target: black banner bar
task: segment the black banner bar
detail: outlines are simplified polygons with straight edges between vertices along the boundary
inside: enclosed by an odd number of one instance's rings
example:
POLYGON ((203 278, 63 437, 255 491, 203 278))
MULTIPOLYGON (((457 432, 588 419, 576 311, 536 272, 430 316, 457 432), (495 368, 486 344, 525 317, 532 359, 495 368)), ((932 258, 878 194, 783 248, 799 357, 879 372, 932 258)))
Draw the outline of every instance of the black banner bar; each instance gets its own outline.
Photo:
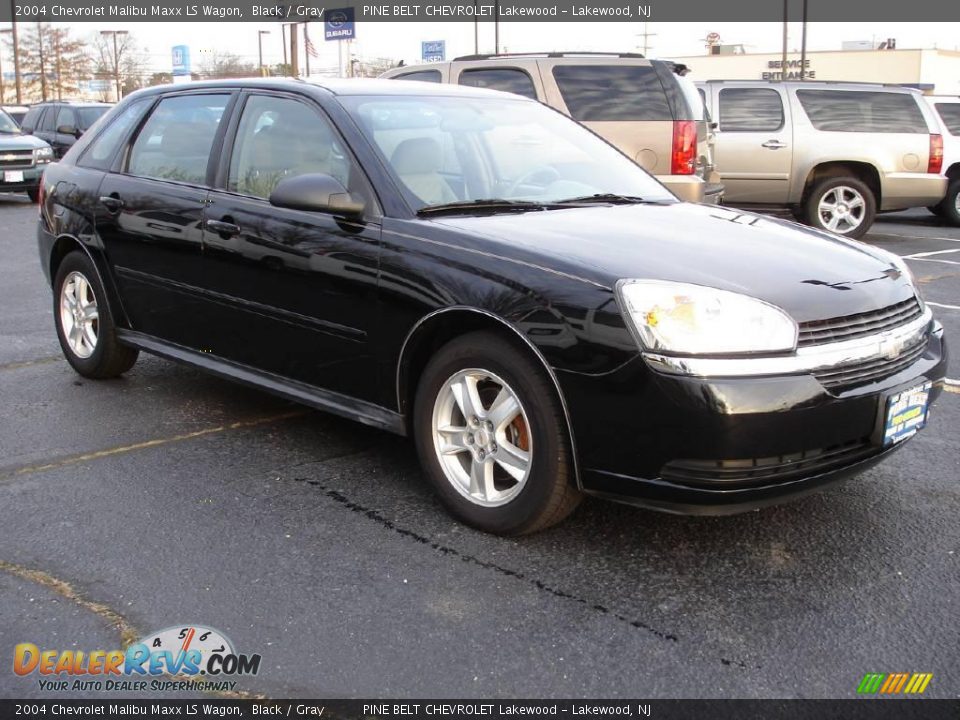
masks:
POLYGON ((142 718, 173 717, 209 720, 217 718, 290 718, 320 720, 496 720, 526 718, 569 718, 573 720, 595 720, 599 718, 623 718, 669 720, 914 720, 956 720, 960 715, 960 700, 889 699, 805 700, 498 700, 156 700, 132 699, 100 700, 0 700, 0 718, 100 718, 108 720, 138 720, 142 718))
MULTIPOLYGON (((557 0, 483 0, 464 2, 434 2, 430 0, 409 0, 405 2, 336 0, 326 3, 316 0, 285 0, 281 2, 266 0, 84 0, 15 0, 0 3, 0 21, 9 22, 14 15, 18 21, 61 22, 192 22, 231 21, 268 22, 322 21, 329 11, 354 7, 356 22, 494 22, 572 22, 689 21, 694 18, 699 22, 732 21, 740 22, 783 21, 782 3, 765 0, 557 0)), ((807 20, 814 22, 881 22, 918 21, 943 22, 960 21, 960 3, 940 0, 913 0, 906 2, 891 0, 810 0, 807 20)), ((789 6, 789 20, 800 22, 803 3, 793 1, 789 6)))

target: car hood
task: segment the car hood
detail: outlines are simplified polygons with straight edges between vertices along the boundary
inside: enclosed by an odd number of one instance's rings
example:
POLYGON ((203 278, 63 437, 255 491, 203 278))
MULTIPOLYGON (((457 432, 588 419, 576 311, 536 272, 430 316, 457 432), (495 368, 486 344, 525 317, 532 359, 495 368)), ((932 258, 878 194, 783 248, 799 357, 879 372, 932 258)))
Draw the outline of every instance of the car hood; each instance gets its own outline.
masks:
POLYGON ((430 221, 483 241, 484 249, 506 258, 531 262, 612 288, 619 279, 638 278, 687 282, 746 294, 779 306, 800 322, 872 311, 910 298, 915 292, 908 278, 879 252, 864 244, 782 220, 715 206, 673 203, 656 205, 604 206, 488 216, 446 217, 430 221))
POLYGON ((48 146, 47 142, 39 138, 32 135, 23 135, 25 134, 14 135, 0 134, 0 151, 31 149, 48 146))

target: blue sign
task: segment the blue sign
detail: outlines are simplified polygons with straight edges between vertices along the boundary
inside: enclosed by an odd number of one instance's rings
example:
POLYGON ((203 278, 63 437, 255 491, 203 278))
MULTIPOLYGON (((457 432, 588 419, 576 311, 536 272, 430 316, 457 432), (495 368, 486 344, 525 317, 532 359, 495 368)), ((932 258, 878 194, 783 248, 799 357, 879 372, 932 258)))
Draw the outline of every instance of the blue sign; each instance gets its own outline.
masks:
POLYGON ((190 53, 189 46, 185 45, 172 46, 172 75, 177 76, 190 76, 191 72, 190 53))
POLYGON ((355 16, 353 7, 348 8, 332 9, 325 11, 324 30, 325 40, 343 40, 354 39, 356 35, 355 30, 355 16))
POLYGON ((441 62, 445 60, 445 40, 437 41, 421 41, 421 57, 423 62, 441 62))

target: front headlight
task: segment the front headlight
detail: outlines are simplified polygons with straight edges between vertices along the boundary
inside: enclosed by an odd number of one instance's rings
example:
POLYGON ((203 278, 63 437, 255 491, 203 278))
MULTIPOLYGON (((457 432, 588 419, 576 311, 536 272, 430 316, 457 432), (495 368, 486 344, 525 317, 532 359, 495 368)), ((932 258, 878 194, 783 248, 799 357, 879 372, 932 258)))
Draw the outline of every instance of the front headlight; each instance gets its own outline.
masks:
POLYGON ((34 148, 34 155, 36 163, 52 162, 54 155, 52 147, 46 147, 34 148))
POLYGON ((623 310, 643 349, 666 353, 706 355, 788 352, 795 349, 798 331, 796 323, 781 309, 758 299, 732 292, 691 284, 649 280, 621 280, 617 285, 617 293, 623 310))

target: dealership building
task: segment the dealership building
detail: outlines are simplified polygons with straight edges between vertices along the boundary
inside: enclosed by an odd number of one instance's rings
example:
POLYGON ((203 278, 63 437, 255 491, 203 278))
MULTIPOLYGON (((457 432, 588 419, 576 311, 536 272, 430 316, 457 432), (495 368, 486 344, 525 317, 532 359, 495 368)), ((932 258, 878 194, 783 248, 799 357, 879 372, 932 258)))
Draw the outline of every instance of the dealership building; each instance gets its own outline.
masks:
MULTIPOLYGON (((805 78, 813 80, 875 82, 897 84, 920 89, 929 94, 960 95, 960 51, 936 49, 846 49, 834 51, 806 52, 805 78)), ((710 54, 670 58, 688 66, 692 80, 796 80, 800 79, 801 56, 799 52, 788 53, 784 79, 783 57, 781 53, 743 53, 741 46, 719 45, 709 48, 710 54)))

